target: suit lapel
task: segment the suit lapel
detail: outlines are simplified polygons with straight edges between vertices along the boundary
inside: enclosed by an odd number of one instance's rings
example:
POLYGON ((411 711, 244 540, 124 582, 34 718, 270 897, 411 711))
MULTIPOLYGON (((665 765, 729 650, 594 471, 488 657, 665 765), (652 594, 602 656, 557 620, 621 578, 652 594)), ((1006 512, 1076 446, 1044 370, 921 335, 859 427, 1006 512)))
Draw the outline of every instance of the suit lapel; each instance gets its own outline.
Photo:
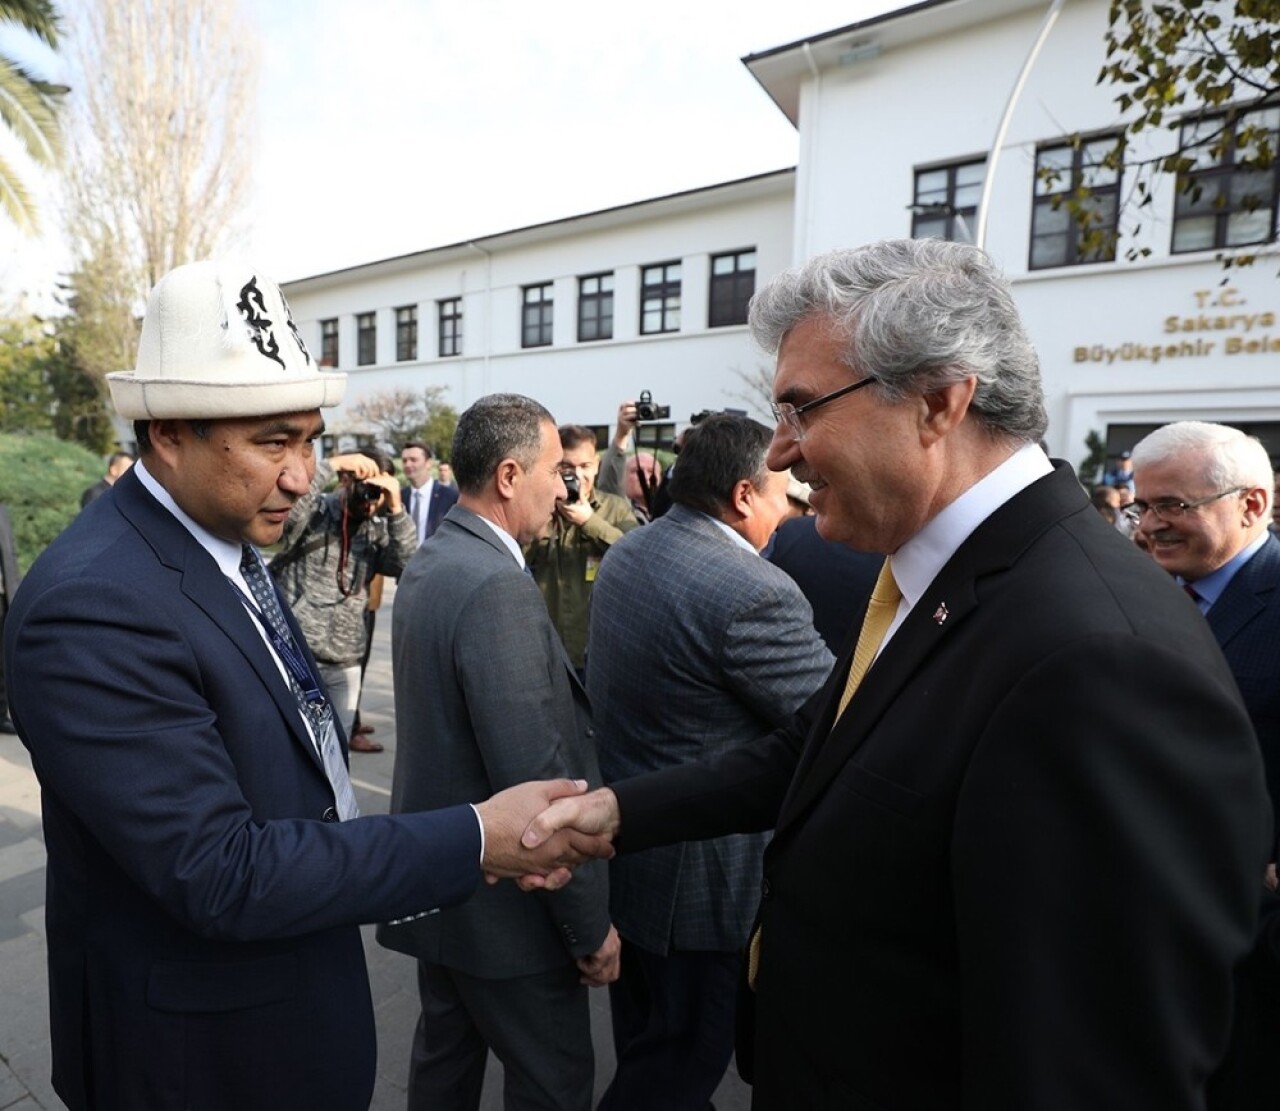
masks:
MULTIPOLYGON (((118 480, 117 505, 151 547, 162 564, 180 573, 182 593, 205 614, 240 651, 276 704, 290 730, 311 761, 323 770, 321 760, 302 720, 296 700, 251 617, 214 560, 179 521, 150 495, 130 470, 118 480)), ((287 605, 281 602, 297 643, 301 645, 313 670, 317 666, 287 605)))
POLYGON ((1280 543, 1273 534, 1245 565, 1239 569, 1216 602, 1209 609, 1207 619, 1218 643, 1224 647, 1260 613, 1264 611, 1280 577, 1280 543))
POLYGON ((960 546, 919 599, 867 673, 840 721, 834 719, 853 654, 850 649, 828 683, 826 703, 809 735, 775 828, 780 832, 799 818, 821 795, 898 698, 902 697, 923 664, 944 648, 948 638, 976 612, 981 603, 981 579, 1007 570, 1041 533, 1068 514, 1088 508, 1071 468, 1063 463, 1053 473, 1033 483, 991 514, 960 546))

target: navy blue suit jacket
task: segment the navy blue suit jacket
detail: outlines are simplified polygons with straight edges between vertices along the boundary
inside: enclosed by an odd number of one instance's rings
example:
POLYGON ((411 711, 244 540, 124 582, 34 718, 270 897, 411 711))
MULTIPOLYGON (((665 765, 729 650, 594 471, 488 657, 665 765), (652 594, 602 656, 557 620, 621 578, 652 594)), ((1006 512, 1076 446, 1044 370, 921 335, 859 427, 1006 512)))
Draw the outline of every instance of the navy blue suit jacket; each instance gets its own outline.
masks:
POLYGON ((1280 540, 1270 534, 1265 543, 1236 574, 1207 614, 1207 620, 1236 679, 1259 740, 1266 766, 1267 784, 1273 808, 1280 802, 1280 588, 1280 540))
MULTIPOLYGON (((425 529, 419 539, 421 543, 433 535, 449 510, 458 500, 459 493, 456 488, 434 480, 428 504, 428 511, 425 529)), ((411 485, 402 485, 402 498, 406 512, 410 512, 412 494, 414 489, 411 485)))
POLYGON ((479 832, 469 808, 337 822, 331 788, 284 679, 251 618, 214 560, 130 472, 78 517, 36 562, 21 586, 4 631, 13 716, 40 782, 47 851, 47 919, 54 1088, 70 1108, 367 1108, 374 1080, 375 1034, 359 925, 463 901, 479 882, 479 832))

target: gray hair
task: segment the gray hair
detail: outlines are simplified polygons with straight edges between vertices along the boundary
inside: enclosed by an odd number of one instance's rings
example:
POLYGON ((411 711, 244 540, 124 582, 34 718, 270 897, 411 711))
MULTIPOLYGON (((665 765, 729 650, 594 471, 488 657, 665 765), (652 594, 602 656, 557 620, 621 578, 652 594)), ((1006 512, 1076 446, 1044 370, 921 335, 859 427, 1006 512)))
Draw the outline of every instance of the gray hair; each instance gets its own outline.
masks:
POLYGON ((1038 360, 1018 314, 1010 286, 985 252, 973 246, 934 239, 885 240, 858 248, 831 251, 775 278, 753 298, 748 319, 754 339, 764 350, 775 355, 787 333, 811 315, 832 321, 844 344, 842 361, 852 372, 876 378, 883 401, 894 402, 974 376, 978 382, 970 411, 990 433, 1024 443, 1041 440, 1048 425, 1038 360))
POLYGON ((493 394, 480 398, 459 417, 454 437, 451 462, 459 491, 476 495, 486 487, 503 459, 511 458, 527 469, 534 465, 541 450, 541 433, 543 424, 556 423, 549 411, 539 403, 523 395, 511 394, 493 394))
POLYGON ((1202 421, 1183 421, 1166 425, 1149 434, 1133 448, 1132 457, 1135 472, 1146 466, 1172 461, 1179 462, 1191 458, 1198 466, 1200 476, 1208 487, 1216 491, 1237 486, 1264 487, 1270 495, 1275 481, 1270 456, 1265 446, 1258 439, 1230 426, 1202 421))

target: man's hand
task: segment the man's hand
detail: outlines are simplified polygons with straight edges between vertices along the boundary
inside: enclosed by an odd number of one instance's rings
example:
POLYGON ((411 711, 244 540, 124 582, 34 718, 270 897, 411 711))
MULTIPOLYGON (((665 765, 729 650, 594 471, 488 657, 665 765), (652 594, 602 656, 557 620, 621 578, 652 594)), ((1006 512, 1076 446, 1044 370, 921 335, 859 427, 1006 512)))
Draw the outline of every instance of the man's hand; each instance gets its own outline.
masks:
POLYGON ((619 451, 625 452, 629 446, 632 433, 637 421, 637 412, 635 399, 622 402, 618 410, 613 446, 619 451))
POLYGON ((582 526, 593 516, 595 511, 586 500, 581 498, 570 505, 563 502, 557 502, 557 511, 563 518, 572 524, 582 526))
POLYGON ((360 480, 371 480, 382 475, 377 463, 369 457, 360 453, 350 453, 331 456, 328 461, 330 467, 335 474, 350 474, 360 480))
POLYGON ((393 476, 379 472, 361 479, 368 484, 379 487, 383 492, 383 499, 390 513, 399 513, 402 509, 401 488, 397 479, 393 476))
POLYGON ((580 982, 591 987, 605 986, 617 980, 620 973, 620 939, 615 927, 611 926, 603 945, 594 953, 587 957, 577 960, 577 965, 582 974, 580 982))
POLYGON ((525 889, 542 888, 554 890, 565 885, 571 877, 570 868, 588 859, 612 857, 613 850, 607 839, 567 828, 549 831, 535 842, 522 844, 522 837, 538 817, 560 800, 584 793, 586 782, 561 779, 526 783, 504 790, 476 807, 484 827, 485 845, 482 867, 489 882, 505 877, 521 877, 521 887, 525 889))

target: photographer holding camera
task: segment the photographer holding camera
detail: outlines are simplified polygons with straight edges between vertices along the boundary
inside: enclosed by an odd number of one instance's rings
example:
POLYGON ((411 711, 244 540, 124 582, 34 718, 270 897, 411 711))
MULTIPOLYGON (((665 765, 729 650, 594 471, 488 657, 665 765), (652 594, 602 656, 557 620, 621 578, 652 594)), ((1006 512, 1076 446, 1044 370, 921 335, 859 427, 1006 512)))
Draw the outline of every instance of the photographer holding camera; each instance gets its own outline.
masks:
POLYGON ((351 752, 379 752, 384 747, 364 734, 353 735, 352 726, 360 689, 361 662, 366 646, 365 614, 370 581, 378 574, 398 576, 419 544, 415 524, 403 507, 400 485, 390 472, 390 462, 353 452, 319 462, 308 492, 294 504, 285 526, 281 549, 269 565, 317 660, 334 709, 346 733, 351 752), (323 491, 336 474, 340 485, 331 493, 323 491))
POLYGON ((531 543, 525 550, 526 561, 543 594, 552 621, 564 643, 572 664, 581 676, 584 672, 590 595, 600 561, 609 547, 628 531, 639 525, 626 499, 595 488, 599 463, 593 431, 580 425, 564 425, 558 429, 563 453, 561 469, 568 496, 558 502, 547 535, 531 543))

